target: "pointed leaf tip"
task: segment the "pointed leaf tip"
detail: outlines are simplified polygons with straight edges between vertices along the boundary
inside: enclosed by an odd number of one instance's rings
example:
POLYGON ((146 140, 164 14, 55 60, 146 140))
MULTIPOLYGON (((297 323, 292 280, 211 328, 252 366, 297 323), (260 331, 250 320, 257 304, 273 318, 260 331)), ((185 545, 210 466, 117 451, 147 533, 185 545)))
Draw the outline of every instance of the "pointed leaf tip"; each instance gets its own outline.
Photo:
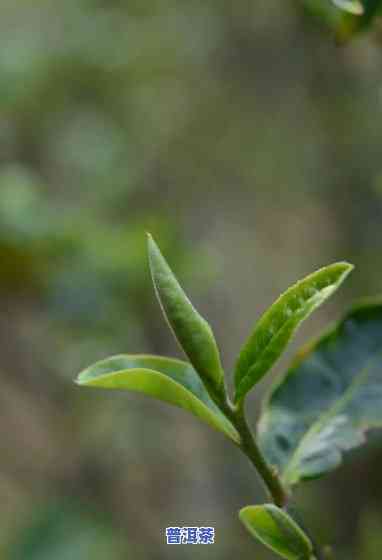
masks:
POLYGON ((148 247, 149 261, 152 278, 157 296, 164 314, 179 344, 202 379, 210 393, 222 397, 224 389, 223 373, 218 348, 211 327, 192 305, 163 256, 158 246, 151 235, 148 235, 148 247))
POLYGON ((354 267, 346 262, 338 262, 318 270, 297 283, 286 291, 263 315, 258 322, 254 330, 240 352, 235 371, 235 402, 240 401, 253 386, 258 383, 276 362, 300 325, 309 315, 333 294, 342 283, 354 267))
POLYGON ((312 560, 313 548, 311 541, 290 516, 283 510, 272 504, 267 504, 256 506, 249 506, 242 509, 239 513, 239 517, 242 522, 250 533, 267 547, 283 558, 290 560, 312 560))

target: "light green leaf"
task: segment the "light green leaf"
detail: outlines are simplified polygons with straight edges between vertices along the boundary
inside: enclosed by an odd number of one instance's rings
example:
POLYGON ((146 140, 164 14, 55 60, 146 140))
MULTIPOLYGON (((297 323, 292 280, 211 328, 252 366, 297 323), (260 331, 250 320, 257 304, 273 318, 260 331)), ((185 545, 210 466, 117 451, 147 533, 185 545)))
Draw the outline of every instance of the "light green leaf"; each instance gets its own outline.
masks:
POLYGON ((346 11, 354 15, 362 15, 364 12, 364 8, 362 4, 359 0, 332 0, 333 4, 345 11, 346 11))
POLYGON ((252 535, 254 536, 266 546, 287 560, 313 560, 313 549, 312 544, 307 536, 287 513, 271 503, 259 506, 249 506, 242 509, 239 514, 240 519, 252 535))
POLYGON ((236 430, 211 399, 198 375, 190 364, 176 359, 147 355, 119 355, 98 362, 86 369, 78 376, 77 381, 78 385, 115 389, 122 389, 144 393, 158 399, 187 410, 211 426, 220 431, 236 442, 240 440, 239 436, 236 430))
POLYGON ((235 402, 240 401, 245 395, 269 370, 277 360, 301 323, 318 307, 334 293, 354 267, 347 263, 337 263, 321 269, 308 276, 292 287, 279 298, 259 320, 253 332, 240 352, 235 371, 235 385, 236 389, 235 402))
POLYGON ((211 327, 195 309, 182 289, 152 237, 148 235, 148 248, 151 273, 156 292, 164 314, 178 341, 194 368, 198 372, 210 393, 220 398, 224 398, 224 381, 219 352, 211 327))
POLYGON ((276 386, 264 408, 259 424, 259 443, 269 462, 277 468, 285 485, 291 486, 300 480, 317 477, 337 467, 341 462, 343 452, 362 444, 365 439, 364 433, 368 428, 382 426, 382 301, 357 306, 333 329, 300 354, 280 384, 276 386))

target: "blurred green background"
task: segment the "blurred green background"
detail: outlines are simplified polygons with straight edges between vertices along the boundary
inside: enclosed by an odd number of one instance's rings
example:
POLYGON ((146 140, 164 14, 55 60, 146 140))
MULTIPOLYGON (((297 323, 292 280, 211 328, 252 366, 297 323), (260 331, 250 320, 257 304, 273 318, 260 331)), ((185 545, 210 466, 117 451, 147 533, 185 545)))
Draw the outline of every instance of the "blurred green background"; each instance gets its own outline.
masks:
MULTIPOLYGON (((71 382, 79 370, 98 359, 120 351, 180 355, 160 313, 149 281, 144 231, 151 230, 193 301, 214 326, 228 373, 232 368, 235 355, 257 317, 290 283, 322 265, 346 258, 358 267, 342 292, 304 327, 290 351, 335 318, 356 297, 381 293, 382 175, 382 39, 377 28, 341 48, 300 1, 103 0, 1 0, 0 16, 0 292, 1 380, 0 403, 0 555, 6 560, 160 559, 231 559, 233 555, 264 560, 272 557, 246 533, 237 518, 238 508, 265 500, 261 484, 249 464, 229 442, 182 411, 137 395, 80 389, 71 382), (206 547, 167 547, 164 528, 175 525, 214 525, 217 544, 206 547)), ((337 547, 337 559, 380 560, 382 553, 382 438, 372 433, 367 447, 352 454, 338 472, 298 489, 295 500, 311 530, 337 547)), ((254 423, 268 380, 249 398, 248 411, 254 423)), ((287 364, 288 357, 276 368, 275 375, 287 364)))

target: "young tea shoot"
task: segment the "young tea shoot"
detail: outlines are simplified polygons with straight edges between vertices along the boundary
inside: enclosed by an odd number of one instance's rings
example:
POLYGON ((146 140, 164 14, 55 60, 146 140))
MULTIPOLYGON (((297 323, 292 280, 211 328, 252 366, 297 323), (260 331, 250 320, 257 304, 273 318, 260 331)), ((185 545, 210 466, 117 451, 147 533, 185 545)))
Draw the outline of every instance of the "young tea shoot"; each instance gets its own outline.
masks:
MULTIPOLYGON (((330 548, 319 546, 300 524, 291 505, 293 490, 298 483, 322 476, 340 465, 345 452, 364 443, 367 429, 382 426, 382 302, 377 300, 356 305, 334 326, 297 354, 291 366, 275 384, 263 404, 256 432, 252 432, 246 419, 245 404, 247 395, 271 370, 302 323, 337 290, 354 267, 346 262, 338 262, 317 270, 287 290, 260 318, 238 354, 234 374, 234 396, 229 396, 218 346, 211 327, 190 302, 153 238, 148 235, 149 265, 156 294, 166 320, 185 356, 185 360, 144 354, 121 354, 95 363, 80 373, 77 379, 78 385, 140 392, 186 410, 226 436, 246 455, 258 472, 271 503, 243 507, 238 516, 250 533, 278 556, 290 560, 325 560, 333 557, 330 548)), ((358 2, 340 2, 354 11, 358 2)))

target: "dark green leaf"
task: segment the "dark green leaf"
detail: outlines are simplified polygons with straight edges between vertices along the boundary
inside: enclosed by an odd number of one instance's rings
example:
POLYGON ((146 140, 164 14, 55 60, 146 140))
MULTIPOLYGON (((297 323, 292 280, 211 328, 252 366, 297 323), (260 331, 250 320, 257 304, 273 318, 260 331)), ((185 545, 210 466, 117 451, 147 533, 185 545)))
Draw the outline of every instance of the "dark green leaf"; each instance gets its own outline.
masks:
POLYGON ((183 350, 209 390, 220 397, 224 394, 224 378, 218 348, 211 327, 200 315, 193 306, 182 289, 152 237, 148 235, 148 248, 151 273, 158 298, 165 316, 183 350))
POLYGON ((83 371, 77 378, 77 383, 81 385, 114 389, 122 389, 141 392, 189 411, 216 429, 221 431, 237 443, 240 439, 235 429, 210 398, 200 378, 190 364, 174 359, 148 355, 118 355, 98 362, 83 371))
POLYGON ((253 332, 240 352, 235 372, 235 384, 236 390, 235 401, 239 401, 262 378, 278 359, 301 322, 305 319, 330 296, 334 293, 352 269, 352 265, 345 263, 337 263, 320 269, 299 282, 282 295, 259 320, 253 332))
POLYGON ((280 384, 276 386, 264 408, 259 425, 259 439, 260 445, 269 462, 277 468, 285 485, 290 486, 302 479, 317 477, 341 464, 342 453, 363 443, 365 430, 382 425, 382 303, 377 302, 356 307, 331 331, 301 353, 280 384))
POLYGON ((239 514, 241 520, 249 531, 254 536, 265 545, 272 550, 288 560, 313 560, 313 551, 312 544, 309 539, 288 514, 271 503, 259 506, 249 506, 242 509, 239 514))

